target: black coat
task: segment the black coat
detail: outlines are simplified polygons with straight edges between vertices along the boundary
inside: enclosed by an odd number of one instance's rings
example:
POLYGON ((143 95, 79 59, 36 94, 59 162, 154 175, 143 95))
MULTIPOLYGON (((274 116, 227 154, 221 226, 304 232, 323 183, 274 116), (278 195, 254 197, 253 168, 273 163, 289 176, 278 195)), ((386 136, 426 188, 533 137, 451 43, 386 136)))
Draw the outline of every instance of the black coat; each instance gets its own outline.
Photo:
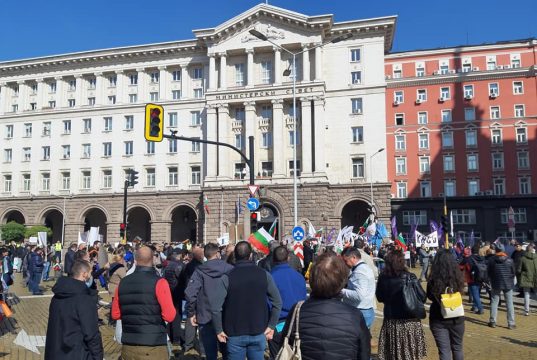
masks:
POLYGON ((376 296, 378 301, 384 304, 384 319, 415 319, 415 317, 409 314, 403 307, 403 287, 405 283, 407 274, 410 274, 410 278, 415 281, 417 281, 417 277, 412 273, 403 272, 399 277, 389 277, 383 274, 380 275, 377 283, 376 296))
POLYGON ((65 254, 64 265, 64 270, 67 274, 71 274, 71 270, 74 263, 75 253, 76 252, 71 249, 68 249, 67 253, 65 254))
MULTIPOLYGON (((338 299, 324 299, 310 298, 301 306, 300 313, 299 332, 301 343, 302 360, 370 360, 370 340, 371 336, 360 310, 343 303, 338 299)), ((283 343, 283 339, 288 330, 295 305, 289 313, 282 334, 280 347, 283 343)), ((293 333, 290 337, 290 345, 294 340, 294 328, 293 333)))
POLYGON ((102 360, 104 355, 102 341, 98 326, 97 308, 91 290, 87 288, 84 282, 68 277, 61 277, 54 286, 52 290, 55 294, 51 301, 49 312, 49 317, 46 337, 45 360, 102 360))
POLYGON ((514 288, 515 268, 513 260, 506 255, 498 256, 498 254, 489 259, 488 266, 488 271, 489 277, 491 281, 491 285, 492 289, 499 290, 510 290, 514 288))

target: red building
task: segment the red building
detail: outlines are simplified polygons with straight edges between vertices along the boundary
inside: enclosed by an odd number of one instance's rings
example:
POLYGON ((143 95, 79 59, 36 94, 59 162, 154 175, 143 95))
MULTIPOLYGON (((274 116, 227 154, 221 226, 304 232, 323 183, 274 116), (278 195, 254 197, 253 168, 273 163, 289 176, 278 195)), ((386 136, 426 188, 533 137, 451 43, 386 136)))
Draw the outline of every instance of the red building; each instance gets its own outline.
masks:
POLYGON ((473 230, 476 237, 491 241, 498 237, 512 237, 507 228, 507 209, 511 206, 515 209, 516 237, 520 240, 532 239, 537 225, 537 81, 536 75, 537 40, 529 39, 491 44, 393 53, 386 56, 385 69, 387 83, 386 118, 388 177, 392 184, 392 211, 408 229, 414 219, 424 226, 431 219, 438 219, 441 214, 444 193, 448 199, 448 207, 452 210, 455 230, 464 238, 473 230))

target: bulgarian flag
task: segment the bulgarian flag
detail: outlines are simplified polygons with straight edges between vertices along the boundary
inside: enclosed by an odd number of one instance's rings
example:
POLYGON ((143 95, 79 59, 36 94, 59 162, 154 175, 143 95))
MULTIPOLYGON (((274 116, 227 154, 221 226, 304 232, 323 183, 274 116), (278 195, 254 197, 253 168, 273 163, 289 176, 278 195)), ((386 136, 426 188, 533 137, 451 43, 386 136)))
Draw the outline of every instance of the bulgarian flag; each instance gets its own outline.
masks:
POLYGON ((361 227, 359 228, 358 235, 361 235, 365 233, 369 223, 369 217, 367 217, 365 221, 361 227))
POLYGON ((210 214, 209 205, 209 201, 207 195, 204 195, 203 200, 204 208, 207 214, 210 214))
POLYGON ((402 234, 400 233, 394 242, 398 245, 405 251, 407 250, 407 247, 406 242, 402 234))
POLYGON ((250 236, 248 240, 252 246, 262 252, 266 255, 268 255, 270 251, 269 248, 269 242, 275 239, 262 227, 259 230, 252 234, 250 236))
POLYGON ((277 223, 278 219, 276 218, 272 224, 269 230, 269 234, 274 238, 276 237, 277 231, 277 223))

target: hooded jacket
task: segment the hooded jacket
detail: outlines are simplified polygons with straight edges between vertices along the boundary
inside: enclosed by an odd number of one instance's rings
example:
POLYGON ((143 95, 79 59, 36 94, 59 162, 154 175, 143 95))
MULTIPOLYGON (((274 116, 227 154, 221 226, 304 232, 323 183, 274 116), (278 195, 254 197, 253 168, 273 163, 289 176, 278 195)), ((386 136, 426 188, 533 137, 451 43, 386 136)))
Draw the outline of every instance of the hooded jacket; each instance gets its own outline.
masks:
POLYGON ((519 267, 519 272, 521 273, 520 282, 520 288, 532 288, 537 289, 537 254, 525 251, 521 259, 519 267))
POLYGON ((499 290, 512 290, 514 287, 515 269, 513 260, 504 253, 500 252, 494 256, 489 259, 488 266, 488 271, 489 277, 491 281, 491 285, 492 289, 499 290))
POLYGON ((84 282, 68 277, 60 277, 52 290, 54 294, 50 305, 45 350, 45 360, 102 360, 104 355, 102 341, 98 326, 97 308, 91 290, 87 288, 84 282))
POLYGON ((212 259, 197 267, 190 279, 187 287, 185 291, 185 298, 187 302, 187 313, 189 318, 196 315, 197 324, 208 324, 212 319, 212 308, 211 299, 215 299, 215 290, 222 276, 230 272, 234 267, 221 259, 212 259))

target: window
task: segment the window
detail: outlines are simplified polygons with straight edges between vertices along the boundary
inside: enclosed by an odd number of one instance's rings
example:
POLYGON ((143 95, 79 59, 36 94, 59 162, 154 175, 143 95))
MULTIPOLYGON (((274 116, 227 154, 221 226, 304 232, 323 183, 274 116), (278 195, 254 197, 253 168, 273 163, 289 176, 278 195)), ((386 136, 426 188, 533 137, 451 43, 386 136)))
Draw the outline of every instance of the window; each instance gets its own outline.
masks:
MULTIPOLYGON (((527 215, 526 208, 513 208, 514 214, 514 220, 516 224, 528 223, 527 222, 527 215)), ((508 224, 509 216, 509 209, 507 208, 501 208, 500 211, 501 223, 504 224, 508 224)))
POLYGON ((471 196, 475 196, 479 191, 479 181, 477 180, 469 180, 468 183, 468 195, 471 196))
POLYGON ((505 179, 501 178, 495 178, 497 179, 493 179, 493 187, 494 195, 505 195, 505 179))
POLYGON ((154 154, 155 152, 155 142, 149 141, 145 143, 147 144, 146 148, 146 154, 154 154))
POLYGON ((109 88, 110 87, 116 87, 117 85, 117 77, 116 75, 112 75, 108 77, 109 88))
POLYGON ((23 161, 25 161, 27 162, 31 160, 31 148, 29 147, 24 147, 23 150, 23 161))
POLYGON ((425 76, 425 69, 422 65, 417 67, 416 68, 416 75, 417 77, 421 77, 425 76))
POLYGON ((177 153, 177 140, 175 139, 168 139, 168 146, 169 144, 168 153, 174 154, 172 153, 177 153))
POLYGON ((396 174, 400 175, 404 175, 407 173, 406 166, 406 158, 402 157, 398 157, 397 159, 396 157, 396 174))
POLYGON ((176 167, 169 167, 168 170, 168 185, 171 186, 177 186, 178 184, 178 168, 176 167))
POLYGON ((83 132, 86 133, 91 133, 91 119, 83 119, 83 128, 84 128, 83 132))
POLYGON ((352 127, 352 142, 355 143, 362 143, 363 141, 363 127, 361 126, 357 127, 352 127))
POLYGON ((268 105, 262 105, 260 113, 262 118, 264 119, 268 119, 268 120, 272 119, 272 106, 268 105))
POLYGON ((175 112, 171 113, 169 113, 169 127, 177 127, 177 113, 175 112))
POLYGON ((68 90, 71 91, 75 91, 76 89, 76 81, 74 78, 73 80, 69 80, 68 86, 68 90))
POLYGON ((405 119, 404 113, 398 113, 400 114, 395 114, 395 122, 397 126, 403 126, 405 123, 404 119, 405 119))
POLYGON ((88 105, 90 106, 94 106, 96 102, 96 101, 95 97, 88 97, 88 105))
POLYGON ((52 109, 55 108, 56 108, 56 101, 49 101, 48 103, 48 107, 52 109))
POLYGON ((10 139, 13 138, 14 130, 14 126, 12 125, 6 125, 5 128, 6 131, 5 134, 6 139, 10 139))
POLYGON ((478 155, 476 154, 468 154, 467 157, 467 169, 469 172, 472 171, 478 171, 478 155))
POLYGON ((243 143, 242 138, 243 138, 242 134, 235 134, 235 147, 239 149, 242 149, 243 147, 243 143))
POLYGON ((452 148, 454 147, 453 132, 449 131, 447 132, 442 132, 442 148, 452 148))
MULTIPOLYGON (((288 166, 289 164, 289 176, 294 176, 294 163, 293 161, 289 161, 288 166)), ((297 176, 300 176, 301 172, 301 161, 299 160, 298 159, 296 164, 297 172, 297 176)))
POLYGON ((270 132, 263 132, 262 134, 262 138, 261 147, 264 148, 268 148, 272 147, 272 133, 270 132))
POLYGON ((31 175, 29 174, 23 174, 23 191, 28 192, 31 190, 31 175))
POLYGON ((261 173, 263 177, 272 177, 273 171, 273 163, 270 161, 266 162, 262 162, 261 165, 262 169, 261 173))
POLYGON ((146 173, 146 187, 154 187, 156 183, 155 168, 147 168, 145 169, 146 173))
POLYGON ((103 188, 111 188, 112 186, 112 170, 103 170, 103 182, 102 184, 103 188))
POLYGON ((489 90, 489 94, 491 97, 495 97, 499 95, 499 87, 498 83, 490 83, 488 84, 489 90))
POLYGON ((477 145, 477 134, 476 130, 466 130, 465 134, 466 138, 466 147, 476 147, 477 145))
POLYGON ((475 108, 473 107, 465 107, 464 110, 465 121, 471 121, 475 120, 475 108))
POLYGON ((104 131, 107 132, 112 131, 112 117, 105 117, 103 118, 104 122, 104 131))
POLYGON ((153 83, 159 83, 159 72, 157 71, 155 72, 151 72, 150 75, 150 82, 153 83))
MULTIPOLYGON (((292 146, 294 145, 294 131, 289 131, 289 145, 292 146)), ((296 145, 300 145, 300 133, 298 129, 297 128, 296 135, 296 145)))
POLYGON ((490 108, 490 118, 493 119, 500 119, 501 115, 500 114, 500 107, 498 106, 493 106, 491 107, 490 108))
POLYGON ((128 115, 126 116, 125 117, 125 130, 133 130, 134 121, 134 117, 132 115, 128 115))
POLYGON ((417 92, 417 100, 421 102, 426 101, 427 99, 427 91, 424 89, 418 89, 417 92))
POLYGON ((431 197, 431 182, 429 181, 421 181, 420 184, 420 193, 421 197, 431 197))
POLYGON ((33 102, 31 102, 30 105, 30 109, 33 110, 37 110, 37 103, 33 102))
POLYGON ((90 158, 91 156, 91 144, 82 144, 82 158, 90 158))
MULTIPOLYGON (((76 102, 75 99, 68 99, 68 107, 72 108, 75 107, 76 102)), ((92 104, 91 104, 89 105, 94 105, 92 104)))
POLYGON ((411 211, 405 210, 407 211, 403 211, 403 225, 413 225, 411 224, 420 225, 427 225, 428 223, 427 212, 426 210, 409 210, 411 211))
POLYGON ((63 159, 69 159, 71 154, 70 153, 70 145, 62 145, 62 153, 63 159))
POLYGON ((4 175, 4 192, 9 193, 12 191, 12 176, 10 175, 4 175))
POLYGON ((499 153, 492 153, 492 166, 494 170, 502 170, 504 167, 504 154, 501 152, 497 152, 499 153))
POLYGON ((25 133, 25 137, 32 137, 32 124, 30 123, 26 123, 25 125, 24 123, 25 133))
POLYGON ((191 142, 191 152, 195 153, 199 153, 200 151, 200 142, 196 142, 195 141, 191 142))
POLYGON ((454 156, 452 155, 444 155, 443 158, 443 166, 444 172, 454 172, 455 170, 455 166, 454 161, 455 163, 454 156))
POLYGON ((53 82, 49 83, 49 92, 52 93, 56 93, 57 89, 57 84, 56 82, 53 82))
POLYGON ((89 78, 88 81, 88 89, 95 89, 96 87, 96 78, 89 78))
POLYGON ((201 68, 194 68, 193 71, 193 79, 202 79, 203 77, 203 69, 201 68))
POLYGON ((116 104, 116 96, 114 95, 112 96, 108 96, 108 104, 111 105, 116 104))
POLYGON ((244 86, 244 64, 242 63, 237 63, 239 64, 235 64, 235 86, 244 86))
POLYGON ((523 82, 519 81, 515 82, 513 82, 513 94, 523 94, 523 82))
POLYGON ((527 195, 531 193, 531 182, 529 177, 523 177, 519 178, 519 193, 523 195, 527 195))
POLYGON ((444 74, 442 75, 448 74, 449 70, 449 65, 444 63, 445 64, 440 64, 439 68, 440 70, 440 74, 444 74))
POLYGON ((261 82, 264 84, 270 84, 271 82, 271 78, 272 62, 270 61, 263 61, 261 64, 262 71, 261 72, 261 82))
POLYGON ((181 91, 179 90, 172 90, 172 98, 173 100, 177 100, 181 99, 181 91))
POLYGON ((352 72, 351 73, 351 84, 358 85, 362 83, 362 80, 361 71, 354 71, 352 72))
POLYGON ((529 167, 529 153, 526 151, 521 151, 517 152, 517 164, 519 169, 528 169, 529 167))
POLYGON ((452 120, 452 111, 448 109, 441 111, 441 121, 444 123, 451 122, 452 120))
POLYGON ((393 77, 394 79, 398 78, 402 78, 402 70, 400 69, 394 69, 393 72, 393 77))
POLYGON ((7 163, 11 163, 12 161, 12 149, 4 149, 4 162, 7 163))
POLYGON ((130 74, 129 77, 129 84, 132 85, 137 85, 138 83, 138 74, 130 74))
POLYGON ((175 70, 173 71, 172 72, 172 81, 181 81, 181 70, 175 70))
POLYGON ((195 112, 191 112, 191 125, 194 126, 200 126, 201 124, 201 115, 200 111, 193 111, 195 112))
POLYGON ((14 104, 13 106, 12 104, 12 112, 18 112, 18 104, 14 104))
POLYGON ((470 63, 466 63, 462 65, 462 72, 464 73, 472 71, 472 64, 470 63))
POLYGON ((235 179, 244 179, 246 175, 247 171, 246 170, 246 165, 243 163, 236 163, 234 166, 234 175, 235 179))
POLYGON ((107 142, 103 143, 103 155, 104 157, 108 157, 112 156, 112 143, 110 142, 107 142))
POLYGON ((133 141, 126 141, 124 142, 125 146, 125 156, 129 156, 133 155, 133 141))
POLYGON ((527 143, 527 128, 523 127, 518 127, 520 128, 516 128, 516 142, 519 143, 527 143))
POLYGON ((42 160, 50 160, 50 146, 43 146, 42 149, 42 153, 43 155, 42 160))
POLYGON ((159 93, 157 92, 150 92, 150 101, 158 101, 159 99, 159 93))
POLYGON ((365 169, 364 167, 365 165, 363 156, 358 158, 353 158, 352 161, 352 177, 355 178, 364 178, 365 176, 365 169))
POLYGON ((474 97, 474 90, 473 85, 464 85, 464 97, 466 98, 470 98, 470 99, 474 97))
POLYGON ((405 135, 397 135, 395 136, 396 150, 406 150, 406 140, 405 135))
POLYGON ((450 88, 448 87, 442 87, 440 90, 440 98, 441 100, 445 100, 450 99, 450 88))
POLYGON ((51 132, 51 122, 43 122, 43 126, 42 133, 43 136, 50 136, 51 132))
POLYGON ((444 183, 444 193, 446 197, 449 197, 456 196, 456 184, 454 180, 445 180, 444 183))
POLYGON ((129 94, 129 103, 136 103, 137 101, 137 94, 129 94))
POLYGON ((430 161, 429 157, 419 157, 420 174, 421 173, 429 173, 430 171, 430 161))
POLYGON ((70 188, 70 172, 62 172, 61 175, 62 180, 61 185, 62 190, 69 190, 70 188))
POLYGON ((360 62, 361 58, 361 49, 357 48, 358 49, 352 49, 350 50, 351 62, 360 62))
POLYGON ((191 184, 194 185, 200 185, 201 183, 201 167, 199 166, 195 166, 191 167, 191 184))
POLYGON ((404 95, 403 91, 395 91, 394 94, 394 103, 396 104, 400 104, 404 102, 404 95))
POLYGON ((91 189, 91 171, 82 171, 82 189, 91 189))
POLYGON ((429 147, 429 138, 428 134, 419 134, 419 149, 428 149, 429 147))
POLYGON ((201 88, 197 88, 193 90, 194 92, 194 98, 203 98, 203 89, 201 88))
POLYGON ((453 219, 453 223, 456 224, 475 224, 476 222, 476 213, 475 209, 453 209, 452 211, 453 219))
POLYGON ((426 112, 418 112, 418 124, 427 124, 428 122, 428 113, 426 112))
POLYGON ((500 129, 493 129, 491 132, 492 140, 492 144, 499 145, 497 144, 502 144, 502 134, 500 129))
POLYGON ((525 116, 524 105, 515 105, 515 117, 523 117, 525 116))
POLYGON ((64 120, 63 123, 63 134, 70 134, 71 132, 71 120, 64 120))
POLYGON ((239 108, 235 108, 235 119, 238 121, 244 121, 245 119, 245 108, 241 107, 237 107, 239 108))
POLYGON ((495 57, 490 57, 487 59, 487 63, 486 66, 487 70, 496 70, 496 61, 495 57))
POLYGON ((405 182, 398 182, 397 185, 397 197, 400 198, 406 198, 407 196, 407 183, 405 182))

